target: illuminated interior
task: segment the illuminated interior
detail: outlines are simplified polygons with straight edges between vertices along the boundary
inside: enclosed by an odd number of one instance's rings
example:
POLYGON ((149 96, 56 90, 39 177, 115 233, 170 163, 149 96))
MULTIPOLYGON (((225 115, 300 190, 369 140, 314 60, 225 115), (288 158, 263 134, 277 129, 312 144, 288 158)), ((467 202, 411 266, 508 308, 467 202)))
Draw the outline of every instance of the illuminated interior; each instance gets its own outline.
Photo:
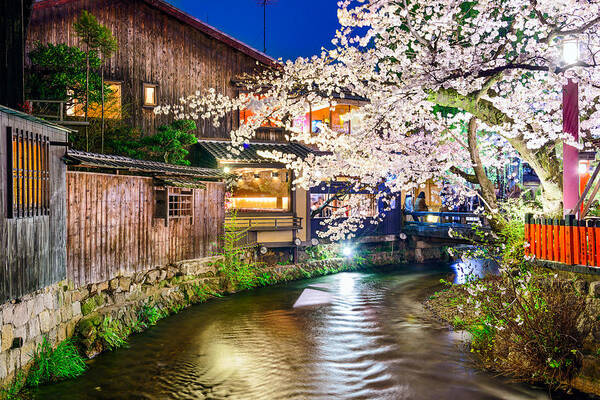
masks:
POLYGON ((251 212, 275 211, 286 212, 290 212, 290 173, 287 169, 265 168, 232 168, 231 173, 237 175, 237 179, 232 190, 232 197, 229 199, 232 209, 251 212))
POLYGON ((319 133, 319 124, 330 126, 333 130, 344 133, 350 133, 353 125, 356 129, 361 120, 355 115, 350 113, 357 110, 359 107, 352 105, 338 105, 331 107, 327 104, 320 104, 312 107, 310 111, 306 113, 305 117, 294 120, 294 126, 301 126, 304 132, 308 132, 309 128, 312 133, 319 133))
MULTIPOLYGON (((122 116, 122 100, 121 83, 117 82, 104 82, 109 87, 109 91, 105 94, 104 111, 104 117, 107 119, 120 119, 122 116)), ((67 108, 66 112, 68 116, 79 117, 85 117, 85 104, 75 100, 72 105, 67 108)), ((102 118, 102 105, 99 103, 90 103, 88 111, 88 117, 93 118, 102 118)))
POLYGON ((156 90, 157 89, 156 85, 148 84, 144 84, 144 106, 155 106, 157 105, 157 101, 156 90))

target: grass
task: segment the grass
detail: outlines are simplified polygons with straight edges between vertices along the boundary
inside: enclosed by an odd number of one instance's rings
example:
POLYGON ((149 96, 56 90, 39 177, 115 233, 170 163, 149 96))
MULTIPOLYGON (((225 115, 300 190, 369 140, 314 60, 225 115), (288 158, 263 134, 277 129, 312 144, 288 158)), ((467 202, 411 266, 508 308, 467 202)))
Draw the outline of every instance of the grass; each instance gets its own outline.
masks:
POLYGON ((61 342, 54 350, 45 336, 42 341, 36 348, 32 356, 33 363, 26 380, 27 386, 34 387, 44 384, 78 377, 84 373, 86 366, 76 347, 69 339, 61 342))
POLYGON ((113 350, 121 347, 125 345, 126 341, 125 337, 127 336, 128 332, 125 331, 119 322, 112 319, 113 318, 109 316, 105 317, 98 331, 98 335, 108 349, 113 350))
POLYGON ((15 400, 22 399, 22 393, 24 388, 26 384, 26 376, 22 371, 18 371, 15 376, 13 380, 9 384, 4 387, 0 388, 0 400, 15 400))

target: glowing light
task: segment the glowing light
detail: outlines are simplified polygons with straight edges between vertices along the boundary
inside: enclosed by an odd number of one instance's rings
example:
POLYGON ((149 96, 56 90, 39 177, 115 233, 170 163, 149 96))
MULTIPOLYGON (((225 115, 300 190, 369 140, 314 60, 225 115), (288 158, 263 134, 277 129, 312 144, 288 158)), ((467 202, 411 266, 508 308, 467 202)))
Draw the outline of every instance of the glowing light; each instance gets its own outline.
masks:
POLYGON ((567 39, 563 41, 563 59, 566 64, 573 64, 578 62, 579 58, 579 44, 576 38, 570 38, 572 39, 567 39))
POLYGON ((229 173, 231 172, 231 168, 229 167, 225 167, 224 170, 224 172, 228 174, 229 173))
POLYGON ((426 218, 426 221, 430 223, 434 223, 438 222, 439 218, 438 216, 430 215, 429 214, 426 218))
POLYGON ((354 291, 355 283, 355 275, 351 273, 343 273, 339 275, 339 291, 340 295, 345 296, 351 295, 354 291))
POLYGON ((342 252, 345 257, 351 257, 353 253, 353 249, 351 247, 347 246, 343 248, 342 252))
POLYGON ((580 163, 579 166, 578 170, 580 175, 583 175, 587 173, 588 171, 588 167, 586 163, 580 163))

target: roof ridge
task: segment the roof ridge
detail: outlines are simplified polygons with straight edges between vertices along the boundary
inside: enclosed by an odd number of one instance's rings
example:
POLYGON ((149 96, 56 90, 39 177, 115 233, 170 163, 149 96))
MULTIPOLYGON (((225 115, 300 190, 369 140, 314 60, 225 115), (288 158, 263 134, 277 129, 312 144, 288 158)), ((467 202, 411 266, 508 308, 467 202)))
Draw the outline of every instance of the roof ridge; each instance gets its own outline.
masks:
MULTIPOLYGON (((173 5, 163 0, 140 0, 172 16, 182 22, 199 30, 205 34, 245 54, 266 65, 272 66, 277 64, 276 60, 270 56, 264 53, 203 21, 198 18, 179 9, 173 5)), ((55 6, 60 6, 77 0, 40 0, 34 3, 33 9, 40 9, 55 6)))

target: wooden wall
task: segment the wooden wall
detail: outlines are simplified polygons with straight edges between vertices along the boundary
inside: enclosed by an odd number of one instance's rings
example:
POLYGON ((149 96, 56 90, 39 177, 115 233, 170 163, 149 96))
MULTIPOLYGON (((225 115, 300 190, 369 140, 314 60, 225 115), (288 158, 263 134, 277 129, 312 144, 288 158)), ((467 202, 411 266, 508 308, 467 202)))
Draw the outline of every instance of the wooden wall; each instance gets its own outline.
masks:
POLYGON ((172 262, 209 256, 217 251, 218 241, 223 232, 224 218, 224 183, 206 182, 206 189, 194 189, 194 214, 193 225, 190 218, 171 219, 167 227, 163 218, 154 218, 154 188, 152 178, 131 176, 101 174, 69 171, 67 175, 68 211, 68 239, 67 243, 68 277, 77 286, 105 281, 120 275, 126 275, 166 265, 172 262))
MULTIPOLYGON (((159 84, 159 104, 177 104, 180 97, 193 94, 199 90, 214 88, 221 93, 233 96, 236 92, 231 84, 231 79, 243 72, 253 72, 257 67, 255 59, 149 5, 142 0, 71 0, 52 7, 35 7, 29 28, 28 43, 29 50, 36 42, 65 43, 77 46, 78 41, 71 25, 84 9, 96 16, 100 22, 110 28, 118 41, 119 47, 117 52, 107 63, 106 80, 122 81, 124 115, 130 123, 149 134, 159 126, 171 122, 171 117, 155 116, 152 109, 142 108, 142 82, 159 84)), ((220 128, 214 128, 210 122, 199 122, 198 137, 228 138, 231 127, 237 125, 237 115, 231 115, 220 128)))
POLYGON ((65 152, 65 147, 55 145, 50 147, 49 154, 50 180, 50 210, 49 215, 21 218, 7 218, 8 194, 7 185, 9 176, 7 157, 8 127, 49 136, 51 141, 66 142, 66 132, 0 111, 0 304, 10 299, 16 299, 66 278, 66 166, 61 159, 65 152))

